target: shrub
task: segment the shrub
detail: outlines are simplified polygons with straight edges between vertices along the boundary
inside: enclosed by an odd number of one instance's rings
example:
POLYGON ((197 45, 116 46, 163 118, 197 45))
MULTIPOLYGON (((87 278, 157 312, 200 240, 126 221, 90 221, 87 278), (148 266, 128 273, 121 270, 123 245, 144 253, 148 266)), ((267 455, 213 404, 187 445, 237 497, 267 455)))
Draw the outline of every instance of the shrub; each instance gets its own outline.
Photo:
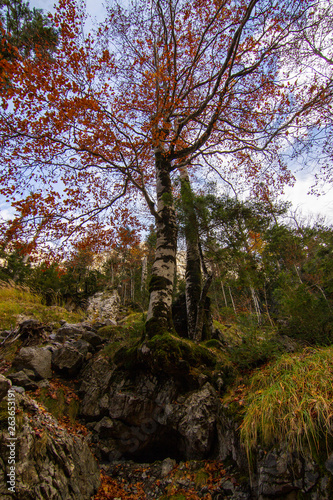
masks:
POLYGON ((315 292, 305 284, 299 284, 297 287, 280 289, 276 293, 280 306, 280 315, 286 319, 280 325, 280 332, 294 338, 304 340, 313 345, 327 345, 333 342, 333 313, 329 303, 323 294, 315 292))

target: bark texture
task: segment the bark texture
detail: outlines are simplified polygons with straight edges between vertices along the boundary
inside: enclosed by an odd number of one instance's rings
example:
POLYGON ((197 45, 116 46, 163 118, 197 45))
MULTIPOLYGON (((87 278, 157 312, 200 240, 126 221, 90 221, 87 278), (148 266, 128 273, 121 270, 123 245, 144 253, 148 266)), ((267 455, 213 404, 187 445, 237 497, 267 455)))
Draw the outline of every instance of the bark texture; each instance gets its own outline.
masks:
POLYGON ((156 179, 157 207, 157 218, 156 222, 157 232, 157 237, 155 259, 152 268, 152 273, 149 287, 150 299, 148 310, 146 326, 146 333, 149 338, 164 331, 173 329, 171 308, 176 261, 177 241, 177 227, 170 176, 170 163, 165 157, 161 151, 155 153, 156 179))
POLYGON ((185 292, 186 302, 188 337, 193 340, 196 336, 196 331, 198 307, 200 301, 202 288, 202 276, 200 256, 199 245, 198 225, 190 182, 187 169, 186 167, 180 170, 181 184, 181 196, 185 219, 186 256, 185 292))

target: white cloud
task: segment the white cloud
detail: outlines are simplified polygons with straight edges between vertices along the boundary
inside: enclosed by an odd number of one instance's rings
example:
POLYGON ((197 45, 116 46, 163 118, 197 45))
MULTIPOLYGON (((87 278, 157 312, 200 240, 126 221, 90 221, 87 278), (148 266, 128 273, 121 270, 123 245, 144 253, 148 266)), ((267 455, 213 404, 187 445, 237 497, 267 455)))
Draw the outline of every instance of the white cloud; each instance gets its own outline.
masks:
POLYGON ((288 201, 292 202, 293 208, 298 208, 301 213, 305 216, 315 215, 326 216, 326 223, 333 224, 333 203, 332 190, 328 191, 325 195, 317 196, 308 194, 314 182, 313 175, 304 173, 301 175, 296 175, 297 180, 293 187, 287 187, 285 190, 285 194, 283 198, 288 201))

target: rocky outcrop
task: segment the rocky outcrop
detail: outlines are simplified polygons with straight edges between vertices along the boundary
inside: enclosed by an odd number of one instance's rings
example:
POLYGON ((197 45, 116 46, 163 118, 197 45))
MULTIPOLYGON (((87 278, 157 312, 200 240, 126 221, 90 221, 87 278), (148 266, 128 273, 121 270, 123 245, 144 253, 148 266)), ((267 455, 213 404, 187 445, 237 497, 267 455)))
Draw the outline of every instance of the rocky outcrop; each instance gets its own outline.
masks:
POLYGON ((111 370, 103 358, 99 358, 82 372, 82 381, 79 392, 82 399, 80 414, 87 420, 95 436, 96 452, 103 460, 126 458, 143 461, 165 458, 169 456, 178 459, 200 459, 208 457, 213 448, 216 435, 217 394, 209 383, 188 393, 183 394, 181 382, 175 378, 166 379, 141 370, 136 371, 134 377, 115 369, 111 370))
POLYGON ((108 360, 100 356, 99 356, 89 361, 89 362, 80 374, 81 382, 79 390, 79 394, 81 397, 81 415, 88 421, 99 419, 108 414, 109 398, 108 393, 108 389, 112 373, 112 369, 108 360))
POLYGON ((295 499, 301 493, 305 494, 311 491, 317 483, 320 475, 318 466, 308 457, 307 459, 298 453, 288 451, 287 446, 282 446, 277 449, 274 449, 263 455, 258 461, 258 496, 260 500, 268 500, 273 496, 285 496, 289 495, 292 499, 292 493, 295 499))
POLYGON ((212 386, 207 382, 203 387, 187 395, 179 396, 174 404, 168 404, 165 408, 164 416, 159 419, 165 425, 180 435, 183 445, 183 454, 186 459, 201 459, 209 456, 212 451, 213 443, 216 432, 217 398, 216 393, 212 386))
POLYGON ((36 402, 27 396, 15 393, 15 401, 17 410, 16 417, 15 441, 11 440, 6 429, 2 429, 0 436, 0 497, 5 500, 14 498, 28 500, 87 500, 97 491, 100 482, 100 474, 98 465, 90 450, 85 438, 68 432, 65 428, 61 427, 51 415, 42 410, 36 402), (9 491, 8 488, 13 482, 14 490, 9 491))
POLYGON ((121 303, 119 294, 116 290, 107 291, 99 292, 89 298, 88 302, 87 311, 89 319, 95 322, 100 322, 106 324, 116 324, 116 322, 120 307, 121 303))
MULTIPOLYGON (((333 488, 333 456, 322 456, 320 465, 305 454, 291 452, 285 442, 276 448, 254 450, 250 468, 245 448, 241 445, 239 432, 241 417, 232 404, 223 407, 219 392, 224 390, 227 373, 223 368, 215 369, 214 362, 202 346, 195 345, 170 335, 144 342, 134 348, 123 348, 110 361, 105 351, 99 351, 104 342, 113 342, 104 340, 87 324, 63 325, 44 347, 23 347, 13 361, 14 371, 8 376, 13 384, 29 390, 40 389, 42 383, 49 384, 51 363, 57 377, 79 379, 80 417, 90 431, 89 444, 99 460, 107 464, 103 467, 114 477, 128 480, 129 489, 134 480, 145 485, 146 498, 155 500, 170 491, 176 485, 180 494, 193 488, 203 499, 208 492, 214 500, 295 500, 299 498, 310 500, 331 500, 333 488), (138 462, 147 464, 137 478, 138 462), (205 463, 212 464, 212 471, 205 469, 205 463)), ((90 498, 98 484, 98 471, 86 441, 82 437, 70 434, 28 397, 16 394, 19 408, 18 414, 17 469, 18 498, 31 499, 49 498, 62 500, 90 498)), ((3 484, 8 468, 6 462, 6 432, 0 437, 0 480, 3 484)), ((0 398, 6 396, 11 382, 0 375, 0 398)), ((8 492, 1 485, 0 498, 9 499, 8 492)), ((122 498, 120 492, 114 498, 122 498)))

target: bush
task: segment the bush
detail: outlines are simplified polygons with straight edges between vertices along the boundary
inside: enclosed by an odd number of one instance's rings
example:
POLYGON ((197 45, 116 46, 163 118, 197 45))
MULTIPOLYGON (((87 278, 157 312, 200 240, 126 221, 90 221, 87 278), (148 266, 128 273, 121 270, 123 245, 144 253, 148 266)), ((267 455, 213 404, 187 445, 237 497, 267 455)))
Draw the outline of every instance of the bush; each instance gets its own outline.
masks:
POLYGON ((280 333, 284 334, 297 339, 304 340, 313 345, 327 345, 333 342, 333 316, 331 307, 327 299, 320 293, 316 293, 305 284, 300 284, 293 288, 289 288, 279 289, 276 294, 280 307, 280 314, 284 319, 280 324, 279 329, 280 333))
POLYGON ((281 353, 282 349, 281 343, 278 342, 275 331, 269 328, 263 329, 264 328, 259 329, 256 318, 249 315, 245 315, 239 318, 239 329, 241 329, 241 335, 238 341, 229 347, 229 353, 232 361, 241 369, 246 369, 258 367, 275 358, 281 353))

